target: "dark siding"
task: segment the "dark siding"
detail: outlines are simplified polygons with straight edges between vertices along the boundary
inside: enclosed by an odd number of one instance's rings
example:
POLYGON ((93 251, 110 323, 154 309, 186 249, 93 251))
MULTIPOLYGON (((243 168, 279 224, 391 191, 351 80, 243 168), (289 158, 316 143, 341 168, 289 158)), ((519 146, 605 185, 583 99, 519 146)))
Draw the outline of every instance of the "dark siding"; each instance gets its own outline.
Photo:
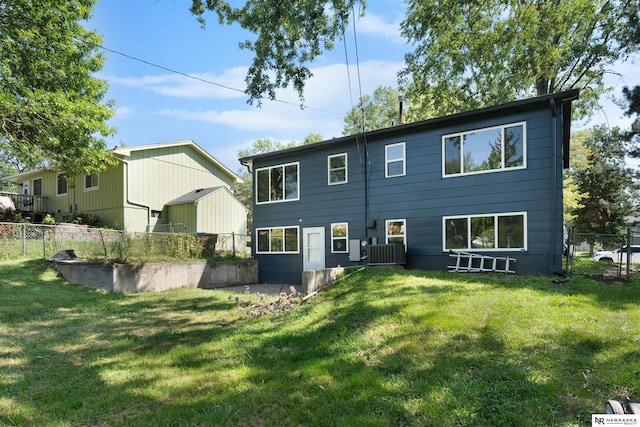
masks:
MULTIPOLYGON (((450 261, 442 246, 442 216, 464 215, 526 211, 528 220, 528 250, 520 252, 491 252, 486 255, 507 255, 517 258, 516 272, 547 274, 561 268, 562 232, 562 129, 560 105, 555 120, 548 104, 525 112, 510 113, 474 121, 468 118, 462 123, 443 122, 443 126, 397 136, 379 136, 367 140, 368 162, 367 166, 369 215, 377 221, 376 229, 365 229, 364 166, 365 153, 362 142, 358 145, 353 141, 342 141, 340 147, 332 146, 294 153, 295 157, 271 157, 268 162, 254 162, 254 169, 294 161, 300 161, 300 201, 254 206, 254 227, 287 226, 300 226, 300 247, 302 251, 302 228, 307 227, 325 227, 326 267, 352 265, 347 254, 331 254, 330 223, 349 222, 349 239, 365 239, 375 237, 383 244, 385 236, 384 220, 402 218, 407 220, 408 267, 443 270, 450 261), (442 178, 442 135, 504 124, 526 121, 527 143, 527 169, 442 178), (385 179, 385 145, 406 142, 406 176, 385 179), (327 155, 348 152, 348 184, 331 186, 327 185, 327 155), (553 120, 557 121, 554 162, 553 120)), ((257 255, 261 281, 299 283, 302 269, 302 255, 270 255, 257 255)))

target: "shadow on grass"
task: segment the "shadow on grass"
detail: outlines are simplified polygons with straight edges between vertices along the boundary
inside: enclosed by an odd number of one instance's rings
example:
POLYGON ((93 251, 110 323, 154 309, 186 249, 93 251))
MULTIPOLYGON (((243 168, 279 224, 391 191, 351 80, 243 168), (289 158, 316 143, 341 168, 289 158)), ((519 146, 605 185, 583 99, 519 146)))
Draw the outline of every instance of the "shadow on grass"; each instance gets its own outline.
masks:
MULTIPOLYGON (((537 317, 532 315, 540 301, 550 302, 571 315, 585 303, 568 297, 588 295, 604 314, 604 306, 620 311, 634 302, 617 303, 614 296, 601 295, 595 284, 555 285, 546 278, 528 278, 511 282, 503 275, 460 275, 417 272, 365 271, 347 278, 290 314, 275 318, 248 319, 228 296, 183 288, 158 294, 114 295, 66 284, 40 263, 27 262, 2 266, 0 314, 0 424, 17 425, 54 424, 83 425, 389 425, 545 425, 586 424, 609 395, 640 390, 636 377, 619 372, 622 363, 638 374, 638 347, 632 341, 625 347, 624 338, 604 336, 572 324, 570 318, 537 317), (509 291, 503 301, 496 296, 503 290, 509 291)), ((575 315, 575 322, 599 321, 575 315)))

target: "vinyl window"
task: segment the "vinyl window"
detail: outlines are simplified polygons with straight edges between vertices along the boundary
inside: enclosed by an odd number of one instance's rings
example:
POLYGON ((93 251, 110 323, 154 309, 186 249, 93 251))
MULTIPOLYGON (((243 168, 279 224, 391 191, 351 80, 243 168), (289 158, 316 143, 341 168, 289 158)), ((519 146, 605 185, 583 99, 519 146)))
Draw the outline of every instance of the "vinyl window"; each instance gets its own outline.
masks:
POLYGON ((89 175, 85 175, 84 180, 84 190, 86 191, 97 190, 99 186, 99 178, 98 174, 91 174, 89 175))
POLYGON ((256 171, 256 196, 258 204, 265 203, 272 203, 299 200, 299 165, 298 162, 258 169, 256 171))
POLYGON ((68 194, 68 183, 65 174, 58 174, 57 177, 57 193, 55 193, 59 196, 68 194))
POLYGON ((344 184, 348 182, 347 155, 347 153, 342 153, 328 156, 328 185, 344 184))
POLYGON ((260 228, 256 229, 256 236, 257 244, 256 253, 260 254, 283 253, 299 253, 299 227, 295 226, 290 227, 282 227, 260 228))
POLYGON ((403 176, 406 174, 405 157, 405 142, 400 143, 385 145, 385 177, 388 178, 392 177, 403 176))
POLYGON ((348 253, 348 223, 331 223, 331 249, 332 253, 348 253))
POLYGON ((443 153, 443 177, 454 176, 526 168, 526 122, 520 122, 506 125, 487 128, 466 132, 444 135, 442 139, 443 153))
POLYGON ((475 251, 492 250, 527 250, 527 216, 525 212, 507 213, 475 215, 443 217, 443 247, 444 251, 453 250, 471 250, 475 251))
POLYGON ((385 227, 386 233, 385 240, 386 244, 390 244, 399 243, 403 244, 406 249, 406 219, 393 219, 391 220, 385 220, 385 227))

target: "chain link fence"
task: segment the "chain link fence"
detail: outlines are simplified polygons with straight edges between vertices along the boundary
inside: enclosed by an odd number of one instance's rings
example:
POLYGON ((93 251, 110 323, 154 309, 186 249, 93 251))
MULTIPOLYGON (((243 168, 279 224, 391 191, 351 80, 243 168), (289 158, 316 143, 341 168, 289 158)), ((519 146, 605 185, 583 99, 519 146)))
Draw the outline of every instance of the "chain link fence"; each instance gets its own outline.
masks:
POLYGON ((626 234, 610 234, 576 233, 569 229, 567 250, 565 254, 565 269, 570 276, 578 275, 629 279, 631 273, 637 271, 638 264, 640 264, 640 232, 628 229, 626 234))
POLYGON ((247 236, 233 233, 209 234, 161 233, 133 233, 109 229, 92 228, 87 226, 71 224, 58 224, 54 225, 0 222, 0 259, 33 258, 48 258, 62 250, 73 250, 76 256, 80 258, 113 262, 147 262, 171 259, 178 260, 236 258, 250 258, 250 250, 247 243, 247 236))

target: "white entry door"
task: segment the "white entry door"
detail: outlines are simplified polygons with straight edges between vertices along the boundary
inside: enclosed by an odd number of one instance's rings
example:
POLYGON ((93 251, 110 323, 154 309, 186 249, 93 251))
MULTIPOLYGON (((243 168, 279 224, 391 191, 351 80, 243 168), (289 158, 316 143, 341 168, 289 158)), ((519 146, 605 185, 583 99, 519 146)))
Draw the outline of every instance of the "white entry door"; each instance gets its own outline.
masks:
POLYGON ((312 228, 303 228, 303 267, 304 271, 325 269, 325 231, 324 227, 314 227, 312 228))

